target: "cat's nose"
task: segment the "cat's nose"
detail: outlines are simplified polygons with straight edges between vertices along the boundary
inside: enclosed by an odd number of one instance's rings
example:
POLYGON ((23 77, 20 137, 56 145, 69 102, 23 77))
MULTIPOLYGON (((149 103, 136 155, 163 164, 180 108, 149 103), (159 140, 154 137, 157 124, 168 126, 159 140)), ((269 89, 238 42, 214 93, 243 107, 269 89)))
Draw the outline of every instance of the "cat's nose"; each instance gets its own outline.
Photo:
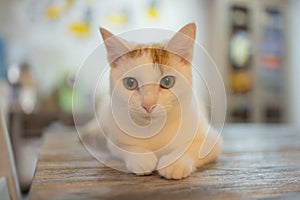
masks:
POLYGON ((151 113, 156 106, 158 104, 152 103, 143 103, 142 106, 150 115, 151 113))

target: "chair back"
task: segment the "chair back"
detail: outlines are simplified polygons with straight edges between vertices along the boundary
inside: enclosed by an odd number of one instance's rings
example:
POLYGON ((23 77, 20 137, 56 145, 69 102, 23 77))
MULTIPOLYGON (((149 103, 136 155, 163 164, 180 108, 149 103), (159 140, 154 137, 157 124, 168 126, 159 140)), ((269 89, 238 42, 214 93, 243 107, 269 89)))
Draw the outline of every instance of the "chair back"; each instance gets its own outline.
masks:
MULTIPOLYGON (((19 184, 17 176, 15 163, 9 135, 7 129, 6 125, 2 108, 0 107, 0 179, 2 182, 2 187, 0 190, 3 189, 5 192, 5 186, 6 184, 8 189, 9 195, 11 200, 17 200, 21 199, 21 196, 19 184)), ((0 199, 4 198, 0 192, 0 199)))
POLYGON ((4 200, 10 200, 10 196, 9 194, 7 182, 5 177, 0 177, 0 191, 1 199, 4 200))

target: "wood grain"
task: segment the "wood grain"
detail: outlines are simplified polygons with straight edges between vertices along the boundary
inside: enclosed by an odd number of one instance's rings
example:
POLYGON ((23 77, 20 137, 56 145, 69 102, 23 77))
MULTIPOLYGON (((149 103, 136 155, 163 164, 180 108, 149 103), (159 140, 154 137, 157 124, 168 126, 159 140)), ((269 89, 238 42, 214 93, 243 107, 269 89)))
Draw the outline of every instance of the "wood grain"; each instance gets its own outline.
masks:
POLYGON ((244 125, 228 127, 224 130, 224 150, 217 163, 209 164, 200 169, 189 178, 177 181, 160 178, 157 173, 149 176, 138 176, 117 171, 104 166, 93 158, 81 145, 75 133, 71 132, 67 133, 47 134, 44 140, 29 197, 33 200, 40 199, 141 199, 145 200, 152 199, 232 199, 259 198, 273 198, 300 199, 300 131, 292 128, 275 126, 265 127, 244 125))

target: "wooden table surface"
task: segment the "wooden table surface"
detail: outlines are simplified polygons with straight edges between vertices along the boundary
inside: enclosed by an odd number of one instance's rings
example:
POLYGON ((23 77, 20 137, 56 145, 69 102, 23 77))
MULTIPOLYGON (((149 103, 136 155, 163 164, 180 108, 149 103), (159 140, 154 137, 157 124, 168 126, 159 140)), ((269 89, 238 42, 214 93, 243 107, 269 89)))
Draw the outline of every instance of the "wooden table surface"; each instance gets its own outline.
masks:
POLYGON ((158 174, 147 176, 136 176, 105 167, 93 158, 89 154, 80 143, 75 132, 65 132, 46 134, 40 153, 38 163, 29 196, 30 200, 41 199, 141 199, 146 200, 151 199, 233 199, 266 198, 273 197, 287 199, 300 199, 300 129, 275 126, 268 127, 262 126, 241 125, 226 127, 223 132, 224 144, 223 152, 217 163, 210 164, 200 169, 187 179, 179 180, 168 180, 160 178, 158 174))

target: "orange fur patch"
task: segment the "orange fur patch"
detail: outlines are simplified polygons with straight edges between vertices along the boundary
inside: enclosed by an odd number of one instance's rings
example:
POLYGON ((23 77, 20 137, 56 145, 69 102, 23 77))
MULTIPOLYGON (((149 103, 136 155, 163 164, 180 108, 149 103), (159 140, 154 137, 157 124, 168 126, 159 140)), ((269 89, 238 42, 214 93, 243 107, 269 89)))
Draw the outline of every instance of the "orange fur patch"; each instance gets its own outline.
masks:
MULTIPOLYGON (((122 57, 126 59, 131 58, 131 59, 135 59, 142 56, 143 55, 148 55, 152 58, 152 62, 158 67, 162 75, 163 73, 163 68, 160 66, 163 65, 170 66, 172 59, 173 61, 175 57, 178 58, 174 60, 178 60, 179 57, 179 61, 184 63, 185 65, 189 63, 187 60, 175 54, 164 49, 164 45, 162 44, 155 43, 155 44, 146 45, 142 44, 140 44, 136 46, 131 50, 130 51, 119 58, 114 61, 116 62, 122 57)), ((117 66, 116 65, 115 63, 111 63, 112 68, 113 67, 117 66)))

